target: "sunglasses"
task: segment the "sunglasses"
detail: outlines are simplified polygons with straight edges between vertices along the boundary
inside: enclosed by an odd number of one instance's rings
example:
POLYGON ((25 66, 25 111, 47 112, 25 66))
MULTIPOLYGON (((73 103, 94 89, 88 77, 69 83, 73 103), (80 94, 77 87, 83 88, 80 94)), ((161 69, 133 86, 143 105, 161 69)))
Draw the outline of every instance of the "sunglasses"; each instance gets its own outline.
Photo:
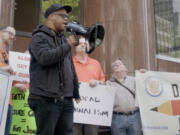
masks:
POLYGON ((9 61, 7 56, 5 52, 3 52, 2 55, 4 59, 4 63, 7 64, 9 64, 9 61))
POLYGON ((69 19, 69 16, 67 14, 59 13, 54 13, 54 15, 56 15, 61 16, 64 20, 65 18, 69 19))

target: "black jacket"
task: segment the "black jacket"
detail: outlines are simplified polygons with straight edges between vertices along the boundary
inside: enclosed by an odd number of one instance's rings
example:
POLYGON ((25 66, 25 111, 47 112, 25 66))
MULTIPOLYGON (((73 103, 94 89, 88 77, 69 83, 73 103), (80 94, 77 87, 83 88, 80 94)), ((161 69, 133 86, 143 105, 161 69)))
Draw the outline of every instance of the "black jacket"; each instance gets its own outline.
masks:
POLYGON ((64 58, 68 55, 70 55, 70 59, 71 65, 65 65, 67 66, 71 66, 72 71, 73 75, 73 97, 75 98, 79 98, 79 88, 77 76, 75 70, 73 63, 71 51, 71 47, 68 44, 65 36, 61 33, 56 33, 51 29, 43 25, 40 25, 33 33, 33 34, 29 49, 30 55, 31 53, 30 70, 30 96, 31 98, 36 97, 42 97, 57 98, 61 96, 63 96, 63 91, 64 79, 64 74, 63 76, 64 68, 63 64, 64 58))

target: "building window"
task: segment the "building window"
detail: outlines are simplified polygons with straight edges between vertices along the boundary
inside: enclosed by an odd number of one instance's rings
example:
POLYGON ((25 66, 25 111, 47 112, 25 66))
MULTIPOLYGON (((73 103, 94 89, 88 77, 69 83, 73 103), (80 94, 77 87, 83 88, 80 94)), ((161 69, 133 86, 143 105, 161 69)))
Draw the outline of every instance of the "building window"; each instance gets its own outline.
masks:
POLYGON ((39 22, 40 15, 41 1, 39 0, 15 0, 15 4, 14 19, 14 26, 17 31, 21 33, 31 33, 36 26, 38 25, 40 21, 39 22))
POLYGON ((180 0, 154 0, 154 7, 155 17, 156 35, 156 40, 157 50, 157 54, 173 57, 178 58, 180 58, 180 0))

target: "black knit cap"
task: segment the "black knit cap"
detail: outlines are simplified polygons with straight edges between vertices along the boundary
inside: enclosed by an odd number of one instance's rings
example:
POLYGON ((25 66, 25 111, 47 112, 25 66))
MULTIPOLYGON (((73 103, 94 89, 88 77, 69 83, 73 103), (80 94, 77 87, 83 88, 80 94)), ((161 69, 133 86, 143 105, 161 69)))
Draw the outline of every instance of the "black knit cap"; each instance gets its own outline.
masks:
POLYGON ((65 9, 67 12, 68 13, 72 11, 72 8, 69 6, 63 6, 59 4, 53 4, 48 8, 47 8, 44 15, 46 19, 51 13, 52 13, 56 11, 61 9, 65 9))

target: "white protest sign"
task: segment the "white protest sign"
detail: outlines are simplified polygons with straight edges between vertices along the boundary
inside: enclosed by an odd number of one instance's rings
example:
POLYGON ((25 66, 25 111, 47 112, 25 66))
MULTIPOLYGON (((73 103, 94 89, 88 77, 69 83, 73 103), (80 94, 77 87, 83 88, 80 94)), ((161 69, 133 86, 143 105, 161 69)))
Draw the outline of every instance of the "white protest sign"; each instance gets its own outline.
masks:
POLYGON ((178 73, 155 72, 151 72, 143 73, 136 72, 136 86, 137 94, 140 110, 143 127, 143 135, 180 135, 180 74, 178 73))
POLYGON ((10 75, 6 73, 0 71, 0 135, 4 135, 5 126, 6 122, 7 113, 9 101, 10 93, 12 82, 10 78, 10 75))
POLYGON ((80 91, 81 101, 79 104, 76 104, 76 102, 74 102, 75 106, 74 119, 74 123, 79 123, 97 125, 106 126, 110 126, 111 124, 112 119, 112 115, 114 99, 115 91, 108 86, 103 85, 99 85, 93 88, 90 88, 88 83, 81 83, 79 93, 80 91))
POLYGON ((22 81, 26 81, 29 82, 29 69, 30 59, 30 55, 28 54, 16 52, 10 51, 9 54, 9 58, 10 64, 14 72, 13 74, 14 80, 22 81))

